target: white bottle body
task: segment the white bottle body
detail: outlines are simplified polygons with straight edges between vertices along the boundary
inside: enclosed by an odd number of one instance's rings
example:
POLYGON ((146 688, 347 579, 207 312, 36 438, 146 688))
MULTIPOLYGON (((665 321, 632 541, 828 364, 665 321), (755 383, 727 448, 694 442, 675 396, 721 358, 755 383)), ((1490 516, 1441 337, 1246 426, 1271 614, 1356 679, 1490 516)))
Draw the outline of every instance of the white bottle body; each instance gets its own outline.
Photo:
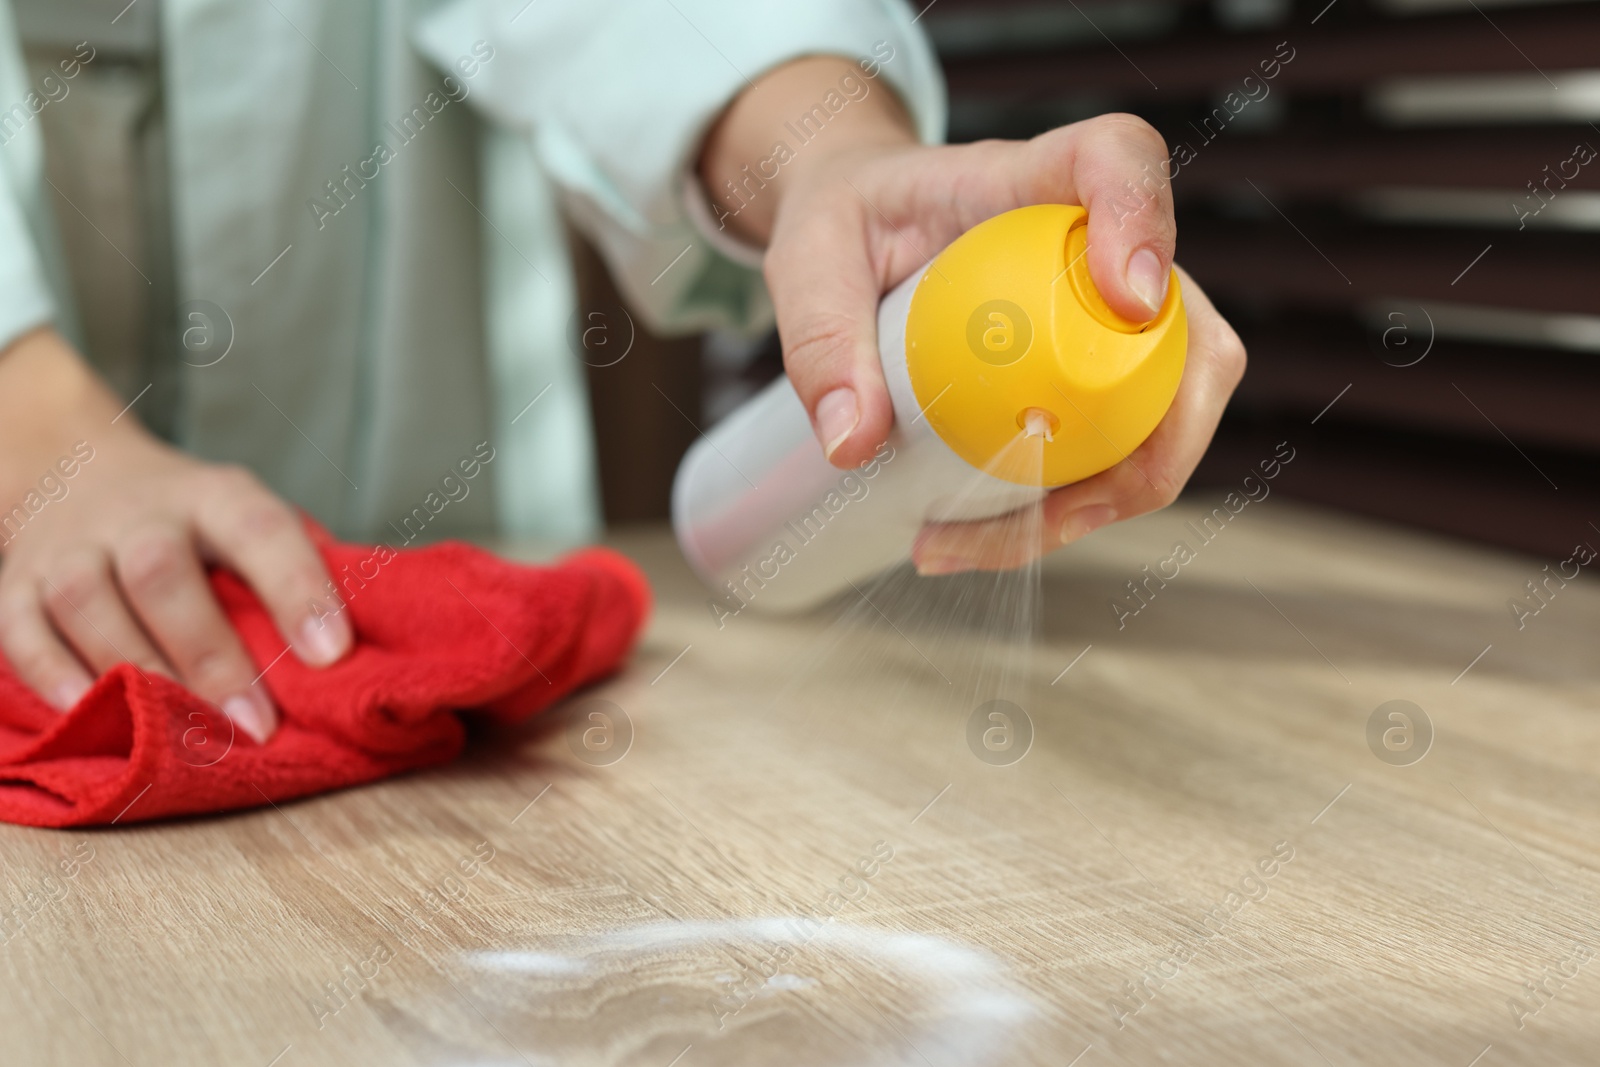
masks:
POLYGON ((673 522, 679 545, 695 571, 718 595, 711 606, 718 616, 750 608, 787 612, 805 609, 909 557, 914 538, 925 521, 973 520, 1001 515, 1036 503, 1047 490, 1008 482, 979 471, 953 452, 929 425, 912 389, 906 360, 905 330, 912 297, 922 272, 908 278, 881 301, 878 318, 880 354, 895 414, 893 430, 876 457, 854 470, 840 470, 827 462, 806 412, 786 377, 780 377, 696 441, 679 466, 672 493, 673 522))

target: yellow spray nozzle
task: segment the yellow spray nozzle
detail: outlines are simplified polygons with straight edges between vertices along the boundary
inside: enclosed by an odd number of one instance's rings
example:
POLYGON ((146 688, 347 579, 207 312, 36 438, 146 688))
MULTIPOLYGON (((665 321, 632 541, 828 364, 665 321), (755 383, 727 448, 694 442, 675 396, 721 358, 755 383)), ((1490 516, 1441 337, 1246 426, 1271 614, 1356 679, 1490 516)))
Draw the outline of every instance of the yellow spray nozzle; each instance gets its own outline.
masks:
POLYGON ((964 460, 1010 482, 1055 486, 1081 480, 1121 462, 1153 432, 1175 397, 1185 360, 1188 333, 1176 274, 1157 317, 1143 324, 1122 318, 1105 303, 1089 276, 1087 212, 1078 206, 1036 205, 994 216, 961 236, 933 261, 914 291, 906 329, 906 354, 913 391, 932 428, 964 460), (1042 454, 1008 449, 1020 435, 1042 439, 1042 454))

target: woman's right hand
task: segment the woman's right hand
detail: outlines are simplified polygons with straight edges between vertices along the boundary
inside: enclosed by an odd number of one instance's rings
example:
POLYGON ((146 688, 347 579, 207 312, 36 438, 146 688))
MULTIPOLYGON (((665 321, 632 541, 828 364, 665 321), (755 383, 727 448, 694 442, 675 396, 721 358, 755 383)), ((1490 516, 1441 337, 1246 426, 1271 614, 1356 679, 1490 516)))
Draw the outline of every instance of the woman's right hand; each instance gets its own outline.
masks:
POLYGON ((278 718, 256 666, 229 624, 206 579, 206 564, 223 565, 239 574, 261 599, 293 653, 312 667, 332 664, 349 649, 353 635, 331 591, 330 579, 296 512, 243 468, 203 463, 152 437, 92 373, 52 329, 30 332, 0 354, 0 648, 20 678, 58 710, 69 710, 97 676, 119 662, 131 662, 144 674, 166 674, 216 706, 246 733, 262 742, 276 729, 278 718))

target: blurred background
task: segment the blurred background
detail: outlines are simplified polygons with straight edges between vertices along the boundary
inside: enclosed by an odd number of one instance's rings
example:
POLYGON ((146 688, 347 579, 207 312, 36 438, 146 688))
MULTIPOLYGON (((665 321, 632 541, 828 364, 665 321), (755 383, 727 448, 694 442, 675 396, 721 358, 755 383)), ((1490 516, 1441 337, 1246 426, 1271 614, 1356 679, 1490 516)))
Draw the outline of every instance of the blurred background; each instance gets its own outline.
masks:
MULTIPOLYGON (((1172 181, 1179 221, 1178 259, 1207 290, 1247 343, 1251 367, 1189 492, 1233 487, 1282 440, 1297 456, 1273 485, 1276 492, 1484 542, 1562 557, 1600 527, 1600 79, 1600 3, 1527 0, 941 0, 914 2, 943 59, 951 95, 951 142, 1022 137, 1109 111, 1132 111, 1154 124, 1184 161, 1172 181)), ((599 441, 605 517, 610 524, 664 519, 676 462, 697 434, 782 370, 775 336, 755 343, 718 335, 668 339, 640 335, 627 360, 588 371, 599 441)), ((617 300, 595 254, 575 238, 581 307, 609 306, 617 300)))

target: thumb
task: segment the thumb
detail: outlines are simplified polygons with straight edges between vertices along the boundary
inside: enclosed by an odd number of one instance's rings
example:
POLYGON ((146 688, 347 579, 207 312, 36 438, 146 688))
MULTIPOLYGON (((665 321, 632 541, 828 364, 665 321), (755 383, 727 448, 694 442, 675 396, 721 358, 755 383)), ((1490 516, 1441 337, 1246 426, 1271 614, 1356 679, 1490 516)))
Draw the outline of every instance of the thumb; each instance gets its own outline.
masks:
POLYGON ((859 206, 842 200, 793 224, 777 226, 764 260, 764 274, 772 296, 787 375, 811 418, 814 431, 831 464, 846 469, 866 461, 887 437, 894 418, 878 350, 876 325, 880 286, 870 264, 866 240, 868 228, 859 206))
POLYGON ((1162 138, 1149 124, 1132 115, 1113 114, 1065 127, 1035 139, 1029 146, 1044 156, 1038 173, 1068 176, 1067 202, 1081 203, 1090 213, 1086 256, 1091 277, 1110 308, 1133 322, 1146 322, 1158 313, 1167 293, 1175 250, 1176 232, 1167 148, 1162 138))

